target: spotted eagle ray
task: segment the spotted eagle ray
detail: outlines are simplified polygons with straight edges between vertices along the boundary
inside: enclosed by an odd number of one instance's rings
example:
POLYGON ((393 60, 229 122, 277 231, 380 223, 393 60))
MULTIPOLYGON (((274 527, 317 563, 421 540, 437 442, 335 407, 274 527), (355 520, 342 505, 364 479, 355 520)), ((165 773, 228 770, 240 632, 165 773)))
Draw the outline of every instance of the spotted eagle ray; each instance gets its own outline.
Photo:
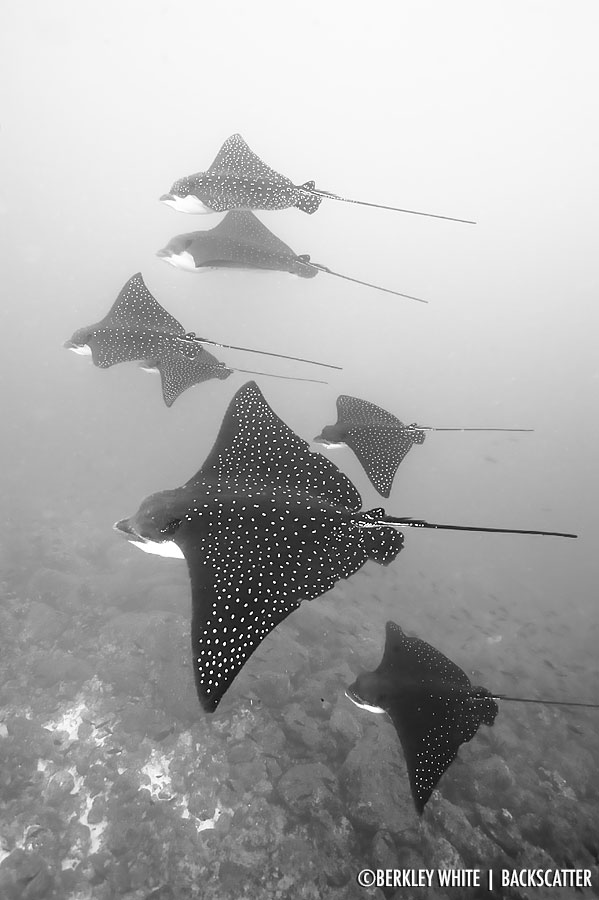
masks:
POLYGON ((397 526, 466 530, 505 531, 501 529, 443 526, 409 518, 404 520, 386 515, 381 507, 361 512, 362 499, 350 480, 322 455, 310 452, 309 444, 297 436, 271 409, 254 381, 247 383, 236 392, 224 417, 215 445, 199 471, 181 487, 147 496, 135 515, 114 524, 141 551, 186 559, 190 577, 192 598, 192 656, 198 697, 205 711, 213 712, 230 684, 262 640, 304 600, 314 599, 359 570, 368 559, 387 566, 403 547, 403 536, 397 526))
POLYGON ((327 425, 313 441, 330 448, 348 446, 357 457, 370 481, 380 495, 388 499, 398 467, 414 444, 423 444, 425 437, 424 431, 491 431, 527 432, 533 429, 481 428, 439 428, 414 424, 406 425, 392 414, 371 402, 347 395, 340 395, 337 400, 337 422, 333 425, 327 425))
POLYGON ((303 378, 236 368, 231 368, 220 362, 209 352, 205 351, 196 359, 192 360, 180 353, 164 352, 159 358, 145 361, 140 364, 143 370, 150 373, 157 372, 161 378, 163 398, 166 406, 170 407, 183 392, 194 385, 213 379, 225 380, 235 372, 265 376, 270 378, 317 383, 327 383, 316 379, 303 378))
POLYGON ((339 273, 323 265, 313 262, 308 254, 298 255, 263 224, 251 211, 234 209, 228 212, 219 224, 213 228, 175 236, 165 247, 157 252, 157 256, 174 266, 188 271, 201 272, 211 268, 237 268, 286 272, 305 278, 312 278, 322 272, 387 293, 425 303, 429 301, 339 273))
POLYGON ((196 214, 206 214, 238 209, 280 210, 295 207, 311 215, 318 209, 323 198, 354 204, 471 224, 476 224, 471 221, 448 216, 438 215, 347 198, 327 191, 317 189, 313 180, 297 186, 288 178, 265 164, 250 148, 240 134, 234 134, 225 141, 209 169, 177 180, 168 193, 161 196, 161 201, 179 211, 196 214))
POLYGON ((513 697, 492 693, 484 687, 473 686, 466 673, 434 647, 419 638, 406 635, 398 625, 390 621, 386 624, 386 637, 383 658, 376 671, 361 673, 345 694, 357 706, 376 713, 387 713, 397 733, 405 756, 411 790, 417 812, 421 814, 439 780, 455 759, 460 745, 473 739, 481 723, 492 727, 499 710, 496 700, 592 708, 599 708, 598 704, 513 697))
MULTIPOLYGON (((199 337, 193 332, 186 333, 182 325, 160 305, 147 288, 140 273, 136 273, 125 284, 107 315, 97 323, 78 329, 64 347, 82 355, 91 355, 95 365, 103 369, 127 361, 156 359, 167 353, 180 353, 193 360, 206 353, 203 344, 209 344, 222 348, 232 349, 312 364, 323 367, 337 369, 341 367, 277 353, 222 343, 199 337)), ((214 357, 208 354, 213 362, 214 357)))

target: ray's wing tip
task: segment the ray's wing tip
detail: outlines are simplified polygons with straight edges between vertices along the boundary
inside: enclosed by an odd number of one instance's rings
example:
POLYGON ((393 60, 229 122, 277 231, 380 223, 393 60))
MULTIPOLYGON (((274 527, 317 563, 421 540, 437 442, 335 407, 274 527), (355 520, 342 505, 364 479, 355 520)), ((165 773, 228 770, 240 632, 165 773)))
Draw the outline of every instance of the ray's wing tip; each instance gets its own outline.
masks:
POLYGON ((237 398, 241 398, 247 394, 252 394, 252 393, 261 398, 263 398, 262 392, 257 383, 255 379, 251 379, 243 384, 238 390, 235 396, 237 398))
POLYGON ((203 711, 209 714, 213 714, 216 710, 223 696, 221 695, 211 697, 198 687, 197 692, 198 699, 203 711))

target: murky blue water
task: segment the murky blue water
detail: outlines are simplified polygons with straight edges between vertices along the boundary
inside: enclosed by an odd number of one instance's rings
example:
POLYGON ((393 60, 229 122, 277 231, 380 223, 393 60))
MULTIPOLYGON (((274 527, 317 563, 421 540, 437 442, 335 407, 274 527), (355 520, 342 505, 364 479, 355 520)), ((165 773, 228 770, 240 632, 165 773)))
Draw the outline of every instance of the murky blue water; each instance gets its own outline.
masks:
MULTIPOLYGON (((597 404, 596 125, 589 117, 597 64, 592 37, 598 14, 593 6, 531 8, 429 3, 370 11, 308 4, 295 12, 266 3, 220 7, 34 4, 7 7, 1 40, 5 74, 0 129, 2 148, 3 390, 0 647, 0 897, 99 900, 484 896, 475 889, 358 887, 360 869, 494 869, 589 869, 598 885, 598 719, 594 711, 503 703, 493 729, 482 726, 443 778, 420 820, 414 812, 398 738, 388 720, 356 709, 343 694, 359 672, 379 664, 389 618, 440 649, 479 682, 499 693, 598 702, 596 515, 597 404), (389 569, 370 564, 322 598, 304 604, 265 640, 227 692, 215 716, 202 714, 195 695, 189 655, 189 585, 184 563, 143 556, 112 533, 112 522, 133 513, 144 495, 185 482, 208 455, 227 404, 244 376, 192 388, 166 410, 157 383, 132 364, 101 371, 61 348, 74 329, 102 317, 127 279, 140 269, 150 290, 188 329, 221 341, 329 361, 345 367, 324 386, 258 380, 272 408, 306 440, 334 420, 335 396, 354 393, 420 425, 534 427, 533 435, 431 434, 402 463, 386 511, 435 521, 579 532, 579 541, 412 531, 389 569), (320 275, 308 282, 287 275, 175 271, 153 255, 175 234, 212 225, 157 204, 176 177, 207 167, 225 138, 237 131, 271 165, 295 179, 359 198, 478 220, 474 227, 328 203, 312 218, 293 210, 263 215, 264 223, 295 249, 338 271, 430 299, 428 308, 320 275)), ((352 454, 331 456, 361 490, 365 508, 381 504, 352 454)), ((568 888, 500 888, 494 896, 572 897, 568 888)), ((262 369, 250 355, 221 352, 231 366, 262 369)), ((269 372, 310 375, 296 364, 272 361, 269 372)))

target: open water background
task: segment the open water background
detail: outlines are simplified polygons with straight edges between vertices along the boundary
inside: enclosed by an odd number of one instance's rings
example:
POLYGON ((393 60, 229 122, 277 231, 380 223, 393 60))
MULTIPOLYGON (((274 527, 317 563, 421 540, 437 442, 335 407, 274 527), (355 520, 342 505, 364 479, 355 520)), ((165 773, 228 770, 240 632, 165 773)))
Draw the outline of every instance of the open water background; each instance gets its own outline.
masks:
MULTIPOLYGON (((597 830, 596 716, 502 707, 496 726, 465 747, 419 826, 404 792, 389 808, 380 797, 406 778, 392 727, 348 707, 342 692, 358 671, 378 665, 387 618, 419 634, 493 689, 554 698, 597 701, 597 553, 598 228, 596 4, 435 2, 282 5, 273 3, 45 3, 5 4, 0 42, 1 247, 3 286, 0 320, 3 403, 0 463, 2 578, 3 756, 1 889, 11 897, 99 898, 364 896, 353 880, 362 865, 439 862, 494 865, 493 851, 471 836, 460 845, 461 816, 506 853, 489 820, 508 808, 518 832, 512 863, 524 865, 544 853, 555 864, 597 865, 586 834, 597 830), (419 424, 534 427, 534 435, 432 434, 402 464, 386 511, 443 522, 576 531, 578 540, 407 531, 405 549, 387 571, 371 565, 323 599, 307 604, 264 642, 209 721, 194 704, 187 658, 188 584, 180 564, 136 555, 110 529, 150 492, 183 483, 210 450, 227 403, 244 376, 192 388, 167 410, 156 382, 131 365, 100 371, 61 347, 77 327, 102 318, 126 280, 140 269, 151 292, 190 330, 218 339, 341 364, 327 387, 257 379, 274 410, 307 440, 334 420, 337 394, 357 394, 419 424), (156 202, 177 177, 208 167, 225 137, 238 131, 267 163, 292 177, 347 196, 478 220, 476 227, 324 201, 313 218, 294 210, 262 215, 263 222, 297 251, 342 272, 429 299, 425 306, 320 275, 309 282, 278 274, 208 272, 198 276, 171 269, 153 255, 174 235, 218 222, 177 214, 156 202), (150 796, 144 766, 156 751, 185 773, 166 794, 195 797, 197 823, 223 811, 214 829, 199 830, 150 796), (84 730, 67 737, 57 726, 68 712, 84 723, 109 718, 111 746, 84 730), (150 822, 139 847, 118 817, 150 822), (380 765, 378 784, 356 783, 367 762, 380 765), (98 797, 97 832, 83 812, 98 797), (102 788, 84 782, 94 765, 102 774, 102 788), (365 821, 359 803, 374 807, 374 821, 365 821)), ((366 508, 380 503, 350 452, 333 457, 360 488, 366 508)), ((272 361, 269 371, 310 376, 309 367, 272 361)), ((223 350, 224 361, 251 369, 259 358, 223 350)))

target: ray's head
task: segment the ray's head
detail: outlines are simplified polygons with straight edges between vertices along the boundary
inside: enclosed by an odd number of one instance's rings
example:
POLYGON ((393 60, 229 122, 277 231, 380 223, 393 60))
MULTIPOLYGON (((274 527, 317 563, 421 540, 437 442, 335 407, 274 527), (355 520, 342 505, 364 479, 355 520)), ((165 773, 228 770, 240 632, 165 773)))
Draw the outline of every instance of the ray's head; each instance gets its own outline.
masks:
POLYGON ((159 200, 177 211, 193 214, 210 214, 214 212, 202 198, 203 194, 202 187, 204 173, 198 173, 192 176, 187 176, 175 181, 168 193, 162 195, 159 200))
POLYGON ((193 193, 195 179, 190 176, 186 176, 175 181, 171 187, 169 192, 160 198, 162 202, 167 202, 176 198, 180 199, 184 199, 188 196, 193 193))
POLYGON ((88 326, 77 330, 74 333, 70 339, 64 342, 63 347, 79 355, 88 356, 92 356, 92 351, 89 343, 91 340, 92 334, 88 326))
POLYGON ((165 247, 157 251, 156 256, 177 268, 194 271, 196 271, 196 264, 193 255, 189 252, 189 248, 194 240, 194 235, 190 234, 178 235, 171 239, 165 247))
POLYGON ((386 683, 385 679, 381 678, 376 672, 362 672, 354 683, 347 688, 345 695, 358 707, 373 713, 383 713, 388 712, 391 706, 392 693, 392 686, 386 683))
POLYGON ((328 425, 323 428, 322 432, 313 439, 315 443, 317 443, 329 449, 334 449, 346 446, 347 429, 342 426, 336 425, 328 425))
POLYGON ((157 251, 156 255, 160 258, 169 259, 170 257, 178 255, 188 250, 189 247, 195 238, 194 234, 180 234, 172 238, 165 247, 157 251))
POLYGON ((131 517, 115 522, 114 529, 125 535, 128 540, 144 552, 162 556, 182 558, 183 554, 177 544, 177 538, 187 513, 187 505, 182 501, 181 492, 177 490, 159 492, 146 497, 137 512, 131 517))

